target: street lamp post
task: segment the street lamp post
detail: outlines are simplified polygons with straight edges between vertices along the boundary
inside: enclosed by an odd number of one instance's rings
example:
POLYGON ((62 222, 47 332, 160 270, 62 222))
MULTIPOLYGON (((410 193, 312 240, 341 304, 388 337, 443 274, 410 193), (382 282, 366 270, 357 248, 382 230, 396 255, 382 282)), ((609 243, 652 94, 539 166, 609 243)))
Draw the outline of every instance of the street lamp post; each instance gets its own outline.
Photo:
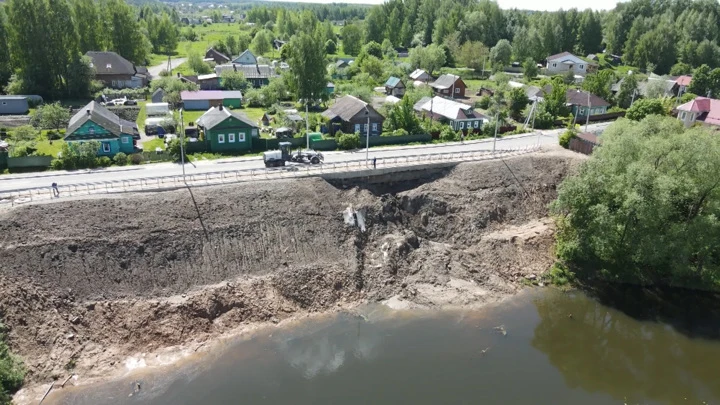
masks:
MULTIPOLYGON (((309 144, 309 115, 308 100, 306 100, 306 149, 308 150, 310 149, 309 144)), ((311 97, 315 95, 311 94, 311 97)))
POLYGON ((495 119, 496 118, 495 128, 493 142, 493 153, 495 152, 496 148, 496 143, 498 130, 499 120, 499 113, 496 113, 495 119))

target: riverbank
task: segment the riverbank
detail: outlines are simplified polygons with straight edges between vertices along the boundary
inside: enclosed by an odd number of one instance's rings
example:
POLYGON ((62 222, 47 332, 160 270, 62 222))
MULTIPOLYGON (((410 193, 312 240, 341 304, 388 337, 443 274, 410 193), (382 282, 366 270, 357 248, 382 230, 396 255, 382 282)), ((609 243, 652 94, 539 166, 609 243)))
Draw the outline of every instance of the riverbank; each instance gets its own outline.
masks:
POLYGON ((253 327, 378 301, 399 308, 465 306, 495 302, 522 289, 529 279, 536 279, 552 264, 553 224, 547 217, 547 204, 556 197, 556 188, 583 157, 555 149, 502 161, 462 164, 413 181, 378 184, 358 182, 354 186, 336 187, 320 179, 269 182, 229 187, 213 187, 26 206, 4 213, 0 221, 0 243, 5 255, 0 277, 0 311, 10 329, 10 346, 23 358, 28 368, 26 388, 16 395, 17 403, 33 403, 52 380, 63 381, 72 374, 77 384, 124 373, 132 366, 171 362, 201 349, 216 338, 253 327), (347 224, 342 216, 352 206, 365 221, 366 232, 347 224))

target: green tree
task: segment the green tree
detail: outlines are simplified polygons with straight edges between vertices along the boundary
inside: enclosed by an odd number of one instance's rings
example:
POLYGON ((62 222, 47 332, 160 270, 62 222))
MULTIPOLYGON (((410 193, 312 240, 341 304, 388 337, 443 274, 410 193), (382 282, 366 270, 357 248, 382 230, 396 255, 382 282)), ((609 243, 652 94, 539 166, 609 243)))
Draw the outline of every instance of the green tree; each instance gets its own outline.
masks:
POLYGON ((711 89, 711 83, 710 76, 711 70, 708 65, 703 64, 694 70, 693 73, 692 80, 688 88, 688 91, 695 94, 706 96, 711 89))
POLYGON ((302 33, 295 36, 290 42, 291 56, 288 64, 292 67, 289 79, 291 88, 297 99, 308 100, 326 99, 327 95, 325 90, 327 83, 325 53, 324 45, 319 38, 316 38, 309 34, 302 33))
POLYGON ((231 34, 230 34, 225 38, 225 43, 227 50, 231 56, 237 55, 241 52, 238 48, 238 44, 236 38, 231 34))
POLYGON ((355 24, 348 24, 343 27, 341 31, 342 39, 342 46, 344 53, 354 56, 358 55, 362 47, 362 43, 363 39, 362 30, 355 24))
POLYGON ((169 14, 163 13, 157 24, 154 28, 155 36, 153 44, 155 52, 166 55, 170 55, 174 53, 178 43, 178 37, 179 35, 177 27, 170 18, 169 14))
POLYGON ((535 78, 538 74, 539 70, 536 63, 535 62, 532 58, 527 58, 523 63, 523 73, 526 78, 529 79, 535 78))
POLYGON ((637 78, 635 74, 628 74, 623 80, 620 86, 620 89, 616 95, 616 103, 619 107, 624 108, 629 108, 631 104, 633 99, 638 93, 638 83, 637 78))
POLYGON ((386 38, 381 45, 382 50, 382 54, 385 59, 389 59, 392 60, 396 58, 398 54, 396 50, 394 48, 392 42, 388 39, 386 38))
POLYGON ((543 103, 544 107, 544 111, 548 113, 552 117, 553 121, 559 117, 567 116, 569 112, 567 105, 567 86, 560 80, 555 79, 552 83, 552 88, 549 94, 545 95, 543 103))
POLYGON ((602 144, 583 165, 577 175, 567 178, 560 187, 557 200, 551 205, 558 226, 556 252, 560 260, 589 276, 617 281, 717 289, 720 269, 720 246, 716 243, 720 230, 720 223, 716 219, 720 214, 720 160, 715 158, 720 152, 720 138, 706 128, 683 129, 681 121, 668 117, 650 116, 639 122, 625 120, 617 122, 604 132, 602 144))
POLYGON ((199 75, 206 74, 210 73, 212 70, 208 64, 203 60, 203 56, 199 52, 190 50, 188 53, 188 57, 187 62, 188 65, 192 71, 199 75))
POLYGON ((10 405, 12 401, 11 395, 21 388, 25 374, 25 369, 20 359, 11 353, 6 341, 6 327, 0 322, 0 404, 6 405, 10 405))
POLYGON ((345 150, 357 149, 360 145, 360 137, 358 133, 346 134, 341 133, 337 133, 337 143, 339 148, 345 150))
MULTIPOLYGON (((238 53, 242 53, 245 50, 249 49, 252 39, 249 33, 245 32, 241 32, 238 36, 237 45, 237 49, 238 53)), ((234 56, 234 54, 232 55, 227 55, 230 56, 234 56)))
POLYGON ((103 49, 104 35, 102 31, 101 18, 101 11, 96 2, 92 0, 75 0, 72 2, 75 21, 79 36, 79 51, 84 54, 85 52, 103 49))
POLYGON ((0 7, 0 43, 5 44, 4 46, 0 47, 0 88, 4 87, 10 78, 12 71, 10 48, 8 45, 9 41, 9 34, 7 28, 7 19, 3 7, 0 7))
POLYGON ((492 63, 494 68, 501 68, 509 65, 512 57, 512 47, 509 41, 505 39, 501 39, 490 51, 490 59, 492 63))
POLYGON ((393 131, 401 129, 405 130, 410 134, 416 134, 421 132, 420 122, 413 108, 413 105, 409 97, 404 97, 401 102, 397 103, 388 111, 387 118, 385 122, 385 125, 389 131, 393 131))
POLYGON ((37 108, 35 115, 39 128, 44 129, 54 129, 58 130, 67 126, 70 119, 70 114, 69 109, 63 106, 58 102, 55 103, 45 104, 37 108))
POLYGON ((587 10, 582 13, 578 27, 576 51, 582 55, 585 55, 598 52, 602 50, 601 46, 603 35, 601 22, 599 17, 595 11, 587 10))
POLYGON ((446 56, 444 50, 437 45, 433 44, 424 47, 416 47, 411 49, 409 53, 410 64, 414 68, 421 68, 427 71, 431 74, 445 65, 446 61, 446 56))
POLYGON ((360 59, 364 56, 374 56, 379 59, 383 59, 383 51, 381 45, 376 42, 372 41, 365 44, 362 48, 360 55, 358 59, 360 59))
POLYGON ((65 77, 67 92, 67 96, 71 98, 87 98, 91 96, 93 91, 93 87, 92 83, 95 76, 95 71, 93 67, 91 67, 91 59, 87 56, 77 54, 70 63, 65 77))
POLYGON ((383 39, 383 34, 385 30, 385 20, 387 16, 384 13, 383 9, 379 7, 375 7, 370 9, 365 19, 365 42, 367 43, 372 42, 381 43, 383 39))
POLYGON ((603 70, 593 74, 588 74, 582 84, 582 89, 588 91, 593 94, 596 95, 605 100, 609 100, 611 95, 611 87, 615 78, 613 72, 610 70, 603 70))
POLYGON ((152 49, 152 45, 146 34, 142 29, 135 15, 135 11, 124 0, 105 0, 102 4, 104 25, 103 32, 107 32, 108 36, 106 45, 107 49, 112 50, 129 60, 140 65, 145 64, 147 57, 152 49))
POLYGON ((456 59, 460 64, 476 71, 481 71, 489 55, 489 50, 485 45, 478 41, 467 41, 458 48, 456 59))
POLYGON ((337 48, 335 42, 331 40, 327 40, 325 43, 325 50, 326 54, 335 54, 337 50, 337 48))
POLYGON ((268 53, 272 50, 272 35, 266 30, 262 30, 257 32, 250 45, 250 49, 258 56, 268 53))
POLYGON ((688 64, 683 62, 679 62, 672 66, 669 74, 673 76, 678 76, 692 74, 692 67, 688 64))
POLYGON ((249 84, 244 75, 242 71, 236 71, 227 69, 222 71, 220 75, 220 81, 221 85, 224 90, 244 90, 248 88, 249 84))
POLYGON ((640 99, 634 102, 630 108, 626 111, 626 118, 636 121, 639 121, 650 115, 668 115, 668 109, 664 100, 655 98, 656 99, 640 99))
POLYGON ((520 119, 521 114, 528 104, 529 102, 528 96, 523 88, 512 88, 509 93, 509 108, 511 116, 515 119, 520 119))
POLYGON ((369 76, 374 78, 381 77, 384 71, 384 66, 381 60, 376 57, 371 55, 364 58, 360 64, 361 71, 368 74, 369 76))
POLYGON ((184 81, 174 77, 169 76, 154 80, 151 82, 151 92, 153 92, 160 87, 165 91, 164 101, 169 103, 173 106, 178 106, 181 102, 180 93, 183 91, 195 91, 199 89, 198 85, 193 83, 184 81))

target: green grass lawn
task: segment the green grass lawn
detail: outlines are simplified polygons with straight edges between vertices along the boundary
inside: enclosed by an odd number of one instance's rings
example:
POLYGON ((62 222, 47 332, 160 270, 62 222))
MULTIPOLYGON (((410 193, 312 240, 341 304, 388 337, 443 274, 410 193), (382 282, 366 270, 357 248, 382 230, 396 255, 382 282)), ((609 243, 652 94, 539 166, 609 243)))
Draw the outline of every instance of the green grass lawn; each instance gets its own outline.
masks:
MULTIPOLYGON (((197 41, 180 41, 177 46, 173 57, 177 58, 182 57, 187 57, 190 52, 198 52, 204 55, 205 51, 216 42, 221 39, 225 39, 229 34, 236 35, 243 31, 247 31, 249 27, 235 23, 215 23, 204 27, 200 24, 193 29, 199 37, 197 41)), ((164 55, 151 54, 150 59, 150 66, 157 65, 166 61, 168 56, 164 55)))
POLYGON ((144 130, 144 124, 147 117, 146 111, 146 107, 147 101, 140 101, 139 100, 138 105, 140 108, 136 122, 140 130, 144 130))
POLYGON ((55 140, 53 141, 43 140, 37 142, 37 154, 48 155, 53 157, 57 157, 59 152, 61 152, 62 148, 65 143, 63 140, 55 140))
POLYGON ((142 144, 143 150, 146 152, 153 152, 155 151, 157 147, 159 147, 164 150, 165 148, 164 139, 156 138, 146 141, 142 144))

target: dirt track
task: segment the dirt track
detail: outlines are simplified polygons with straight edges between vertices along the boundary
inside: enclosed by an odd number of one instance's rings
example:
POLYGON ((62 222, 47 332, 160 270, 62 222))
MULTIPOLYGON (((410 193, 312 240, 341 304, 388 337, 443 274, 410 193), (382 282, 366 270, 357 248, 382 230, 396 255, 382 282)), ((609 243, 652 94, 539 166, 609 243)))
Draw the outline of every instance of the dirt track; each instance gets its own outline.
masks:
POLYGON ((131 195, 124 198, 80 200, 24 207, 0 214, 0 246, 3 252, 0 274, 0 314, 10 329, 10 344, 24 359, 29 369, 28 383, 42 383, 70 374, 65 365, 75 364, 73 372, 85 377, 99 376, 121 363, 129 354, 205 340, 251 322, 274 322, 299 314, 349 306, 368 301, 385 301, 395 307, 466 305, 498 300, 520 289, 524 275, 542 273, 552 262, 552 223, 547 217, 547 205, 556 195, 556 186, 581 159, 570 153, 546 152, 502 161, 459 165, 439 178, 403 192, 376 195, 366 188, 339 189, 320 179, 260 183, 169 192, 131 195), (366 212, 367 233, 344 223, 343 213, 349 205, 366 212))

